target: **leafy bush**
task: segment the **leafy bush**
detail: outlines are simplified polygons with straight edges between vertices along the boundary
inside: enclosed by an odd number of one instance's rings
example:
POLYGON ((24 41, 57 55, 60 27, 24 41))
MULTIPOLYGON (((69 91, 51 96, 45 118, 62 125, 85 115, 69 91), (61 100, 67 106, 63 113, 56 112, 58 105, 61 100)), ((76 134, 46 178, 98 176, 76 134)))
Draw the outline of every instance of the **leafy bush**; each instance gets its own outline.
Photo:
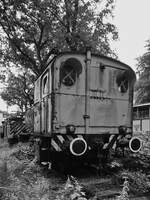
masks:
POLYGON ((123 174, 126 174, 127 178, 128 176, 129 186, 130 192, 134 194, 138 194, 150 192, 150 181, 147 176, 147 175, 140 171, 132 171, 124 170, 124 171, 119 173, 118 175, 114 176, 113 181, 115 184, 122 185, 123 181, 122 176, 123 178, 123 174))
MULTIPOLYGON (((49 190, 50 185, 49 183, 49 179, 46 178, 41 175, 40 167, 36 165, 36 161, 29 154, 32 154, 32 150, 29 146, 24 144, 24 145, 20 143, 16 145, 11 148, 7 145, 2 144, 3 148, 1 148, 0 160, 0 199, 5 200, 20 200, 18 199, 25 200, 42 200, 42 198, 45 200, 49 200, 50 193, 49 190)), ((1 143, 0 146, 1 147, 1 143)))
POLYGON ((66 184, 64 188, 58 191, 58 194, 55 200, 87 200, 85 193, 82 190, 82 188, 78 182, 74 177, 70 176, 71 177, 68 177, 66 184))
POLYGON ((123 188, 120 195, 117 197, 116 196, 116 200, 129 200, 129 194, 128 196, 129 188, 129 183, 127 179, 127 178, 126 176, 123 186, 123 188))

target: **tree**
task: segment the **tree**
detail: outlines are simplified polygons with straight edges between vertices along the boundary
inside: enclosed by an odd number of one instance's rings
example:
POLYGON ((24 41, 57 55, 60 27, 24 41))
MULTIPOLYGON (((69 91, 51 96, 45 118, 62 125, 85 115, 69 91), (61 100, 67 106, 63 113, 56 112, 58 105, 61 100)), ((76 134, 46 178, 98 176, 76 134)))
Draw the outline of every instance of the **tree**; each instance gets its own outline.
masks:
POLYGON ((136 60, 138 61, 137 68, 137 72, 139 76, 139 78, 135 86, 135 94, 136 92, 135 98, 135 102, 138 103, 145 103, 150 102, 150 41, 149 39, 146 43, 146 53, 145 53, 136 60))
POLYGON ((5 47, 1 53, 1 60, 10 65, 20 66, 31 69, 38 76, 48 65, 51 58, 57 53, 57 48, 61 51, 78 51, 76 50, 84 51, 86 46, 91 46, 93 52, 97 52, 106 55, 115 56, 114 52, 110 49, 110 41, 118 39, 118 34, 114 25, 108 21, 113 17, 113 12, 115 0, 0 0, 0 33, 2 32, 4 39, 0 41, 5 43, 5 47))
POLYGON ((1 94, 2 99, 7 102, 7 103, 9 106, 14 105, 18 105, 22 113, 26 111, 28 108, 32 106, 33 102, 33 91, 34 79, 34 75, 31 75, 31 72, 27 71, 25 71, 21 73, 23 74, 18 74, 17 76, 12 73, 9 74, 8 79, 6 83, 6 86, 4 90, 1 94))

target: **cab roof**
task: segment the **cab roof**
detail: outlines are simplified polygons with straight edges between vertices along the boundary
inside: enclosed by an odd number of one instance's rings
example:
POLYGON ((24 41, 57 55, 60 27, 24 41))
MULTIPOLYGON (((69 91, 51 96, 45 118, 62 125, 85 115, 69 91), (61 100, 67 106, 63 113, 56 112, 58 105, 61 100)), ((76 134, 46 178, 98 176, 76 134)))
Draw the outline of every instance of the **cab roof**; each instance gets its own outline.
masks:
MULTIPOLYGON (((87 52, 72 51, 68 51, 70 52, 64 51, 66 52, 61 52, 54 56, 49 62, 45 70, 38 76, 36 80, 45 72, 50 64, 55 62, 56 59, 64 55, 73 55, 71 54, 78 55, 84 55, 85 57, 86 53, 87 52)), ((103 58, 109 60, 113 62, 121 65, 129 69, 134 73, 135 77, 136 80, 136 76, 134 70, 128 65, 116 59, 112 58, 111 57, 100 54, 92 53, 91 55, 95 57, 103 58)))

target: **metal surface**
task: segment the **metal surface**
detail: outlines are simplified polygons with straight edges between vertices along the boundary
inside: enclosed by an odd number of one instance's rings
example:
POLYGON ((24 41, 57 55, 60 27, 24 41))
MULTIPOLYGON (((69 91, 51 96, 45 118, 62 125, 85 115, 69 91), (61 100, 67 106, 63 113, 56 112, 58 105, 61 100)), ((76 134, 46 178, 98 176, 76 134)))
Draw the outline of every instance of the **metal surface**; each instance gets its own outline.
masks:
MULTIPOLYGON (((89 121, 88 126, 89 133, 92 134, 109 132, 111 134, 118 134, 118 126, 124 125, 128 127, 130 133, 132 127, 131 120, 131 115, 132 109, 130 105, 132 100, 132 95, 130 91, 133 85, 130 84, 128 89, 126 93, 121 93, 116 83, 116 78, 117 74, 130 69, 126 69, 124 66, 118 65, 114 69, 114 63, 112 63, 108 60, 103 60, 98 57, 92 57, 90 69, 90 79, 86 78, 86 66, 84 61, 84 57, 80 55, 72 55, 76 58, 82 63, 82 72, 79 77, 76 81, 74 85, 70 87, 66 87, 65 85, 59 85, 58 91, 55 92, 56 96, 57 123, 59 124, 59 133, 65 133, 65 129, 64 127, 68 124, 73 124, 77 127, 76 133, 85 133, 85 122, 83 118, 86 109, 88 109, 89 114, 86 115, 90 118, 86 121, 89 121), (87 80, 90 87, 88 94, 84 91, 87 91, 85 83, 85 80, 87 80), (103 70, 101 70, 100 63, 103 63, 107 67, 103 70), (88 96, 89 103, 85 102, 85 98, 86 100, 88 96), (131 97, 130 99, 129 94, 131 97)), ((62 62, 73 56, 71 55, 69 56, 63 56, 58 59, 55 64, 58 68, 62 62)), ((59 80, 59 74, 55 79, 59 80)))
POLYGON ((92 147, 88 140, 89 137, 97 138, 101 138, 105 135, 109 136, 108 142, 105 142, 104 149, 109 149, 114 145, 119 134, 119 126, 125 126, 127 130, 127 133, 132 134, 132 113, 133 91, 133 87, 135 79, 135 73, 130 67, 116 60, 103 56, 91 55, 91 51, 87 51, 85 54, 71 53, 67 53, 61 54, 54 59, 42 75, 37 80, 35 84, 35 98, 34 121, 34 131, 39 134, 41 138, 46 136, 51 138, 51 148, 55 151, 63 151, 65 144, 68 148, 72 140, 78 136, 83 137, 86 141, 89 149, 92 147), (66 133, 66 127, 70 124, 75 125, 75 132, 71 134, 66 133))

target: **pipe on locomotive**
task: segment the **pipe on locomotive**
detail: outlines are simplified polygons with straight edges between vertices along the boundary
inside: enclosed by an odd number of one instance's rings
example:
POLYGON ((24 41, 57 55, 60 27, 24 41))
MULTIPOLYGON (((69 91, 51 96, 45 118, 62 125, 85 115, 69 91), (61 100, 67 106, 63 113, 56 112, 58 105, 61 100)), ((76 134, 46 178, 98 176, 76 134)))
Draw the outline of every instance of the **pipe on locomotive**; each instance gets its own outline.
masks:
POLYGON ((90 96, 89 98, 90 94, 89 96, 90 88, 89 90, 90 86, 89 87, 90 79, 90 72, 91 56, 91 47, 87 47, 86 50, 86 58, 85 73, 85 112, 83 116, 84 120, 84 124, 85 128, 84 131, 85 135, 88 134, 89 130, 88 131, 89 127, 89 118, 90 118, 89 114, 89 110, 90 98, 89 100, 90 96))

